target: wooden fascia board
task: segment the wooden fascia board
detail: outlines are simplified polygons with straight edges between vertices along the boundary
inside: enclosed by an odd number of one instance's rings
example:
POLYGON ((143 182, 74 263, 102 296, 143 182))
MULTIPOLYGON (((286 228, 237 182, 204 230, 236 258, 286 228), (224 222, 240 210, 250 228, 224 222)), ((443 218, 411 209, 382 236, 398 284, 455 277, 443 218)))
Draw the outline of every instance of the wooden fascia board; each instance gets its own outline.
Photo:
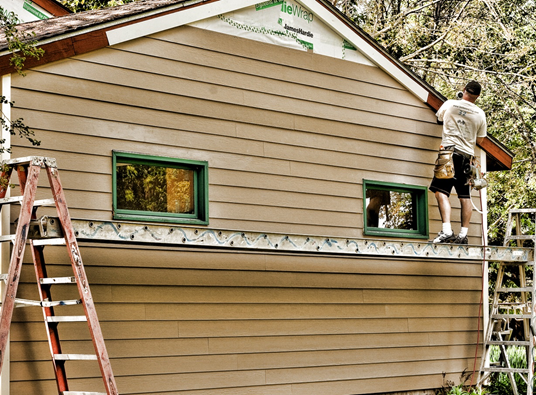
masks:
MULTIPOLYGON (((125 22, 117 21, 117 24, 111 24, 101 28, 92 27, 68 34, 45 40, 38 47, 45 50, 43 57, 38 60, 34 58, 26 58, 24 65, 24 69, 31 68, 85 53, 107 47, 111 44, 108 39, 107 32, 158 17, 182 11, 191 8, 210 3, 221 1, 222 0, 205 0, 201 3, 196 3, 176 9, 164 11, 136 19, 131 19, 125 22)), ((0 75, 10 74, 16 71, 10 63, 11 53, 6 52, 0 56, 0 75)))
MULTIPOLYGON (((24 66, 25 69, 45 64, 88 52, 108 46, 107 36, 104 29, 82 34, 62 39, 38 46, 46 51, 44 56, 38 60, 34 58, 26 58, 24 66)), ((6 54, 0 57, 0 73, 3 75, 16 72, 10 62, 11 54, 6 54)))
POLYGON ((71 11, 69 10, 61 4, 53 0, 33 0, 31 1, 38 5, 42 8, 56 17, 67 15, 71 14, 71 11))
POLYGON ((513 157, 502 148, 487 137, 479 144, 479 147, 483 149, 487 154, 493 158, 503 166, 505 170, 511 170, 513 162, 513 157))

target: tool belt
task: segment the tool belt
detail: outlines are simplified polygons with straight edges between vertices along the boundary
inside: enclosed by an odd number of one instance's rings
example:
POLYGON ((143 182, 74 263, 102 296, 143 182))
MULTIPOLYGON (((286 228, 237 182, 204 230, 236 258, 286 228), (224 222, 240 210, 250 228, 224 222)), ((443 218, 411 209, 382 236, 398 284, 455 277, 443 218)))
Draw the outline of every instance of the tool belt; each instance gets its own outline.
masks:
POLYGON ((453 158, 454 150, 450 149, 439 149, 438 157, 435 163, 434 172, 434 176, 438 179, 450 179, 454 178, 455 174, 453 158))

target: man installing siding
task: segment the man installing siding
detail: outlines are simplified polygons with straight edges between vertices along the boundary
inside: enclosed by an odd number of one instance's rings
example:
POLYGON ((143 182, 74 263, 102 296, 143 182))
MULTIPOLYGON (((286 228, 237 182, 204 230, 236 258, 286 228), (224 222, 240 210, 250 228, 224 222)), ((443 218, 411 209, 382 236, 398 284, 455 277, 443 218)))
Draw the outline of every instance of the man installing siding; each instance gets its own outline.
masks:
POLYGON ((432 243, 444 243, 467 244, 468 240, 467 236, 472 210, 472 203, 470 199, 470 166, 473 160, 475 146, 486 137, 487 130, 485 114, 475 103, 481 92, 481 87, 478 82, 470 81, 464 88, 461 100, 447 100, 437 112, 438 123, 443 125, 442 140, 440 151, 441 156, 450 158, 448 164, 453 164, 454 172, 448 171, 435 171, 433 179, 429 188, 435 195, 437 201, 442 222, 442 229, 432 243), (451 215, 450 194, 454 186, 461 204, 461 229, 457 236, 453 232, 450 220, 451 215))

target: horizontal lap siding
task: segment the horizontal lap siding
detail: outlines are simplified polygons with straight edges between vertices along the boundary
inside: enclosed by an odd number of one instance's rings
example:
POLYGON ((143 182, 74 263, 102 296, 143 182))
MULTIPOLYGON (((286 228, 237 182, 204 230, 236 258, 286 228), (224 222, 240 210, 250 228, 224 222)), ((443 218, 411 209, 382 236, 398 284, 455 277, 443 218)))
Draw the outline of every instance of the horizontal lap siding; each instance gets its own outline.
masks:
MULTIPOLYGON (((33 127, 43 144, 37 149, 15 139, 14 156, 45 155, 57 158, 72 217, 109 221, 112 217, 112 172, 111 153, 113 149, 189 159, 209 161, 210 227, 266 232, 363 237, 363 179, 428 185, 440 133, 432 111, 379 69, 186 27, 37 68, 23 77, 13 76, 14 115, 33 127)), ((397 391, 441 386, 443 370, 454 380, 471 364, 477 337, 480 278, 480 264, 457 261, 421 261, 413 259, 358 258, 153 247, 84 244, 82 253, 121 394, 259 395, 344 394, 397 391)), ((12 393, 53 393, 55 388, 40 311, 21 309, 15 311, 11 350, 12 393)), ((64 349, 79 352, 92 349, 83 324, 73 324, 62 336, 64 349)), ((68 370, 75 390, 99 382, 97 368, 88 364, 68 370)), ((61 248, 46 247, 51 275, 68 275, 68 262, 61 248)), ((25 265, 19 297, 36 298, 36 290, 31 267, 25 265)), ((432 194, 428 197, 432 232, 441 223, 432 194)), ((56 298, 73 298, 72 291, 57 286, 56 298)), ((480 231, 476 215, 470 231, 475 242, 480 231)), ((454 201, 453 221, 459 221, 458 203, 454 201)), ((46 182, 41 179, 38 195, 44 195, 46 182)), ((39 214, 54 214, 53 210, 45 208, 39 214)))
MULTIPOLYGON (((253 253, 195 249, 171 249, 160 247, 132 247, 83 243, 81 249, 115 375, 122 394, 191 393, 223 394, 270 393, 321 393, 331 385, 334 393, 345 394, 368 393, 372 387, 393 391, 440 387, 442 371, 454 380, 464 368, 472 366, 477 338, 480 277, 480 264, 446 261, 393 260, 384 258, 338 257, 253 253)), ((41 313, 36 309, 19 309, 15 312, 12 336, 12 389, 18 393, 48 393, 54 385, 41 313)), ((92 352, 84 322, 60 330, 64 352, 92 352)), ((69 363, 69 372, 74 388, 82 389, 99 384, 96 365, 69 363)), ((45 251, 51 277, 68 275, 70 268, 62 247, 48 247, 45 251)), ((36 298, 36 288, 31 265, 24 265, 18 297, 36 298)), ((58 285, 53 291, 56 299, 72 298, 72 289, 58 285)), ((74 307, 68 305, 56 314, 74 314, 74 307)))
MULTIPOLYGON (((114 149, 210 161, 210 226, 274 232, 285 232, 354 237, 362 237, 362 179, 371 179, 428 186, 439 133, 432 111, 379 69, 186 27, 38 68, 23 78, 14 78, 15 113, 35 128, 42 142, 39 152, 50 150, 49 155, 57 157, 61 168, 110 176, 111 170, 110 153, 114 149), (261 180, 254 185, 243 182, 257 177, 261 180), (293 185, 303 185, 308 192, 297 191, 293 185)), ((70 204, 77 216, 104 219, 111 217, 111 186, 109 180, 88 184, 80 191, 99 185, 91 204, 76 199, 70 204)), ((435 232, 440 223, 434 200, 430 193, 431 231, 435 232)), ((20 147, 20 154, 36 153, 36 149, 20 147)), ((80 180, 67 185, 69 196, 80 180)), ((478 235, 480 231, 475 221, 470 233, 478 235)), ((457 207, 453 216, 459 216, 457 207)))

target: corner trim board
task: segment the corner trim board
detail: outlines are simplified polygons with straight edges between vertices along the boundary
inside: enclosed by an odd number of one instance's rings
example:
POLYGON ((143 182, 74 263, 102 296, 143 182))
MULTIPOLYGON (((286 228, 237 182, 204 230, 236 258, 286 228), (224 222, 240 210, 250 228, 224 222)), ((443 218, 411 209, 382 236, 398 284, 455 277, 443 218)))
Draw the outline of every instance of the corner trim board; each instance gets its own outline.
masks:
POLYGON ((106 32, 110 45, 114 45, 144 36, 160 32, 161 31, 177 27, 200 20, 212 17, 221 14, 257 4, 260 0, 228 0, 226 1, 217 1, 209 4, 205 4, 204 7, 194 7, 186 9, 179 9, 175 12, 165 15, 156 17, 125 26, 109 30, 106 32))

